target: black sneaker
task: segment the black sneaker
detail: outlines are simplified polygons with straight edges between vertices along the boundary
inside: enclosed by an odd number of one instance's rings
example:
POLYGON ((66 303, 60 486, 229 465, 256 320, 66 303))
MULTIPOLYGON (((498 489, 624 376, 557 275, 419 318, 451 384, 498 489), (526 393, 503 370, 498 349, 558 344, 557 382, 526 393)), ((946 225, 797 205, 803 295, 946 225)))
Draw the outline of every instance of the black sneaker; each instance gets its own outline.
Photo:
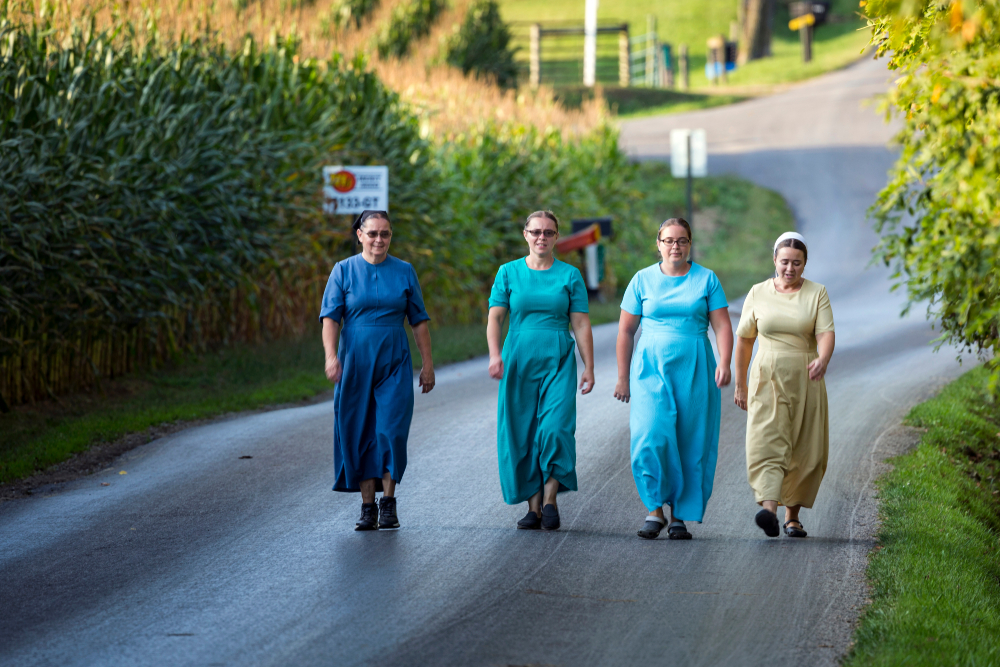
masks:
POLYGON ((393 497, 383 497, 379 500, 378 528, 399 528, 400 526, 397 515, 396 506, 396 499, 393 497))
POLYGON ((363 503, 361 517, 356 523, 355 531, 361 531, 378 530, 378 505, 374 503, 363 503))
POLYGON ((556 530, 560 528, 560 519, 558 510, 554 504, 549 504, 542 507, 541 525, 544 530, 556 530))

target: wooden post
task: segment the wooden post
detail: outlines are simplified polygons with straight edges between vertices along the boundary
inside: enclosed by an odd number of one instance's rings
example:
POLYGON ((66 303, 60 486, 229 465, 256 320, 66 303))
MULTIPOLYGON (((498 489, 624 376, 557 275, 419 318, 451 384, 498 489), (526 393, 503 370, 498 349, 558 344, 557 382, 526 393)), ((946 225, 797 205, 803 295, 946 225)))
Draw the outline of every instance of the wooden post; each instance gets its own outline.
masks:
POLYGON ((623 24, 619 32, 619 85, 622 87, 630 87, 630 68, 631 62, 628 24, 623 24))
POLYGON ((655 74, 656 66, 656 50, 657 41, 656 37, 657 19, 655 15, 651 14, 647 16, 647 35, 646 46, 645 69, 645 83, 647 87, 654 87, 656 84, 655 74))
POLYGON ((689 76, 689 61, 688 48, 687 44, 680 44, 678 52, 678 56, 680 80, 680 86, 682 90, 689 90, 690 85, 689 76))
POLYGON ((810 62, 812 59, 812 41, 813 25, 806 23, 799 30, 802 46, 803 62, 810 62))
POLYGON ((531 25, 530 30, 530 38, 529 57, 530 61, 529 68, 529 80, 531 88, 539 88, 541 81, 541 25, 537 23, 531 25))

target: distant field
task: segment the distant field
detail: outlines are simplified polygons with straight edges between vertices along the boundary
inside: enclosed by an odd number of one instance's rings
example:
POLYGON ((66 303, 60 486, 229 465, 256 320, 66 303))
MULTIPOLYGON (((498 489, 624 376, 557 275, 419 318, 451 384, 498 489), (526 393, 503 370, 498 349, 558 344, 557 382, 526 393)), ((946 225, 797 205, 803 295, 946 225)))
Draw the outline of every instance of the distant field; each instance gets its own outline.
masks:
MULTIPOLYGON (((598 19, 601 23, 628 22, 632 36, 645 33, 649 14, 656 14, 659 39, 676 47, 686 43, 690 47, 691 89, 724 93, 727 87, 736 89, 733 94, 763 94, 773 85, 801 80, 844 66, 859 58, 868 40, 866 24, 858 15, 857 0, 834 0, 831 9, 831 21, 816 30, 813 62, 803 64, 798 33, 789 30, 787 4, 779 0, 775 18, 772 57, 751 63, 730 73, 728 86, 713 86, 704 74, 707 37, 730 32, 730 24, 736 20, 736 0, 698 0, 694 2, 678 0, 606 0, 600 3, 598 19)), ((584 0, 499 0, 504 18, 513 24, 516 41, 522 48, 519 57, 526 61, 528 56, 527 24, 533 22, 583 22, 584 0)), ((718 102, 702 96, 694 99, 676 98, 665 103, 652 96, 648 105, 659 111, 677 111, 714 105, 718 102)), ((559 41, 560 52, 578 50, 582 54, 582 38, 576 40, 565 38, 559 41)), ((628 115, 645 112, 646 106, 636 106, 630 99, 628 104, 619 104, 619 114, 628 115)), ((599 62, 599 78, 613 77, 613 62, 599 62)), ((582 77, 582 65, 565 64, 566 71, 582 77)), ((602 55, 613 48, 613 39, 609 38, 599 50, 602 55)))

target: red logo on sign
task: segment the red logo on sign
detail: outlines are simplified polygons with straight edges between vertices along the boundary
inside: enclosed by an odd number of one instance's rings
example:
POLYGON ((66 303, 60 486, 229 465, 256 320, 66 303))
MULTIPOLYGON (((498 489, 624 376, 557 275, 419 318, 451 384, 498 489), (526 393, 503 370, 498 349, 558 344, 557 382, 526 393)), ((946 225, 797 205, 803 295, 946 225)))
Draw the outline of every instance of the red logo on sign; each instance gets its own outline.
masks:
POLYGON ((339 192, 344 193, 351 191, 356 186, 356 178, 351 172, 342 170, 330 176, 330 182, 333 188, 339 192))

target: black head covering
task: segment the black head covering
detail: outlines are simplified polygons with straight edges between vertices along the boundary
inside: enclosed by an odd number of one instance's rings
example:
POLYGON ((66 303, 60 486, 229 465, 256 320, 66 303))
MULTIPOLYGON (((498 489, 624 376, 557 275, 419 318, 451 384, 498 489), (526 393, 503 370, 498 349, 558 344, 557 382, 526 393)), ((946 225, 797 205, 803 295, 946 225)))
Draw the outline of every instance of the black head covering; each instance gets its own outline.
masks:
POLYGON ((391 222, 391 221, 387 212, 380 210, 363 210, 355 219, 352 225, 352 230, 358 230, 367 219, 374 218, 383 218, 391 222))

